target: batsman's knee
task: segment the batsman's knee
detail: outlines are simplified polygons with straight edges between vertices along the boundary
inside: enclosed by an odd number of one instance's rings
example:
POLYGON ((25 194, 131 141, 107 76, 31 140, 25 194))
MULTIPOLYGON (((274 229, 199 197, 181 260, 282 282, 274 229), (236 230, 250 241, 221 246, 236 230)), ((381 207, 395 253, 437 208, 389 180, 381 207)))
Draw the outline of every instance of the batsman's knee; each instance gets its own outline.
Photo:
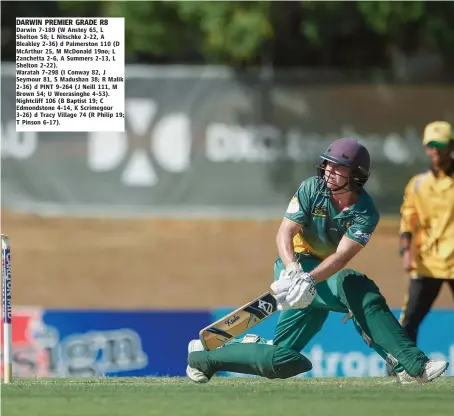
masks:
POLYGON ((309 372, 312 368, 312 363, 303 355, 299 352, 278 346, 275 346, 275 350, 273 355, 271 364, 262 369, 263 376, 270 379, 284 379, 292 377, 302 373, 309 372))

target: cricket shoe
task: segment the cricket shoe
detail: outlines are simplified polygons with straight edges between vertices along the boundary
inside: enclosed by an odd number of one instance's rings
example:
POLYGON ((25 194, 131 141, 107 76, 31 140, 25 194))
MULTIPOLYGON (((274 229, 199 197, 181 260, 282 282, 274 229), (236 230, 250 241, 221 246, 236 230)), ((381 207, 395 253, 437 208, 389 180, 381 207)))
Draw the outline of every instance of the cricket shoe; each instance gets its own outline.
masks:
POLYGON ((424 383, 430 382, 443 374, 447 369, 449 365, 448 361, 440 360, 428 360, 425 365, 423 372, 419 376, 415 377, 410 376, 405 370, 400 372, 396 373, 396 381, 401 384, 424 383))
MULTIPOLYGON (((188 365, 186 369, 186 374, 190 379, 196 383, 207 383, 210 379, 201 371, 188 365)), ((198 339, 194 339, 189 342, 188 347, 188 353, 199 351, 203 351, 204 349, 202 342, 198 339)))

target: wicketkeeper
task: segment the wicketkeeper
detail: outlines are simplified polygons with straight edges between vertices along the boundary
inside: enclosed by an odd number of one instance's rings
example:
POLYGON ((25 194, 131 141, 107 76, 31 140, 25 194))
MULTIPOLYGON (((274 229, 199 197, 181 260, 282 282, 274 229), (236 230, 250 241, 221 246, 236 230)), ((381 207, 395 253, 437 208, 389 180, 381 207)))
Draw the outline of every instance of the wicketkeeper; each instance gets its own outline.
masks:
POLYGON ((355 255, 367 244, 379 221, 379 214, 370 195, 363 188, 369 177, 370 157, 366 148, 355 140, 347 138, 334 141, 322 155, 320 163, 317 167, 318 175, 307 179, 302 183, 290 202, 277 234, 276 241, 279 255, 274 263, 274 280, 270 287, 277 298, 280 314, 274 337, 270 343, 257 336, 247 336, 242 340, 235 340, 220 348, 210 351, 205 351, 200 340, 192 340, 189 345, 187 374, 194 382, 205 383, 218 371, 226 371, 257 375, 268 378, 287 378, 311 370, 312 363, 300 352, 321 329, 330 312, 341 312, 352 317, 355 327, 369 345, 388 362, 392 363, 399 382, 405 383, 430 381, 441 375, 448 367, 447 361, 431 361, 408 336, 392 313, 375 283, 365 275, 357 271, 345 268, 355 255))

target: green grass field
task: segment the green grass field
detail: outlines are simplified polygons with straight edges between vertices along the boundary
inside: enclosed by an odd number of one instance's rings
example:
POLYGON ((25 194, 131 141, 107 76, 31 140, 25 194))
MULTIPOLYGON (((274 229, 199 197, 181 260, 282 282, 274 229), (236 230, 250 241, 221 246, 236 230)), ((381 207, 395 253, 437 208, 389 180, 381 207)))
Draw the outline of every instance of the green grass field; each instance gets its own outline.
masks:
POLYGON ((442 377, 431 383, 420 385, 397 386, 392 378, 377 378, 357 379, 347 378, 293 379, 282 381, 251 378, 223 378, 219 377, 204 385, 196 385, 183 378, 124 378, 70 379, 15 380, 11 385, 2 385, 2 414, 6 416, 105 416, 126 415, 130 416, 149 415, 177 416, 182 415, 231 415, 284 416, 288 415, 341 416, 407 416, 443 416, 454 415, 454 377, 442 377))

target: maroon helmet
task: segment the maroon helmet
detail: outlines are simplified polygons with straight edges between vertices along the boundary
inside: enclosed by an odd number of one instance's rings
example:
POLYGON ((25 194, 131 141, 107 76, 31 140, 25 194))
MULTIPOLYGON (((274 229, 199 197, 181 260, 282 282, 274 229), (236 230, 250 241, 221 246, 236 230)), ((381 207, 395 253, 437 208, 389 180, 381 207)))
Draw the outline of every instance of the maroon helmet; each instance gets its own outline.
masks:
POLYGON ((341 138, 333 142, 324 153, 320 154, 321 162, 317 167, 319 175, 323 179, 325 167, 327 161, 342 165, 351 168, 348 182, 345 187, 347 191, 356 191, 366 183, 370 175, 369 171, 370 167, 370 156, 367 149, 355 139, 351 138, 341 138))

